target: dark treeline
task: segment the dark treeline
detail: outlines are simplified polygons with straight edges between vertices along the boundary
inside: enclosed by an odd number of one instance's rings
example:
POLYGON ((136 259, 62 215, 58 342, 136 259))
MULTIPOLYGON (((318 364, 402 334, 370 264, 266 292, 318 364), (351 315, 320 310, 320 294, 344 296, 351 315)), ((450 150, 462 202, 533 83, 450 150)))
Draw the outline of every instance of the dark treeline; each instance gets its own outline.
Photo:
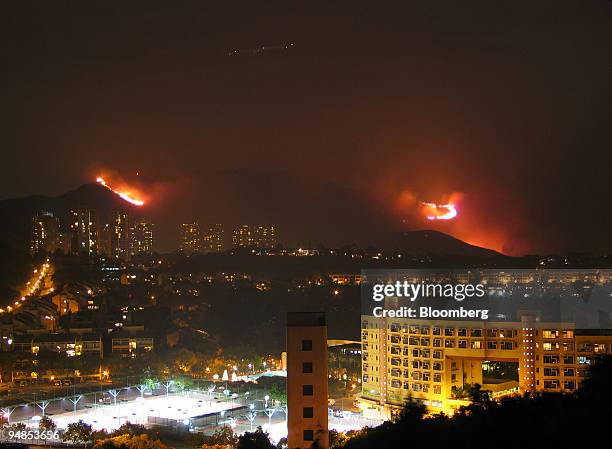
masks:
POLYGON ((598 445, 608 445, 610 419, 609 408, 612 401, 612 356, 598 360, 590 370, 587 378, 576 394, 544 393, 533 396, 510 397, 497 402, 489 400, 487 393, 476 388, 471 391, 473 404, 462 409, 452 417, 441 415, 425 417, 423 406, 414 401, 409 402, 396 421, 385 423, 379 427, 362 431, 341 445, 334 446, 349 449, 397 449, 405 447, 462 448, 521 447, 568 447, 581 448, 598 445))

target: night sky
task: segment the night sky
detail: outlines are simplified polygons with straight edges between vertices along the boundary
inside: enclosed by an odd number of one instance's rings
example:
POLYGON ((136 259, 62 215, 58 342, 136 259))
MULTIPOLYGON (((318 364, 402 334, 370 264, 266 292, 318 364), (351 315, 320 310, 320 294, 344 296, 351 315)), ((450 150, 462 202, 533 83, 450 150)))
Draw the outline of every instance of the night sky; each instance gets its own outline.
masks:
POLYGON ((105 2, 25 1, 0 3, 0 134, 4 168, 0 183, 0 199, 36 194, 58 195, 89 181, 102 171, 140 187, 148 198, 146 213, 157 222, 160 250, 176 247, 176 225, 182 221, 222 222, 229 227, 240 222, 275 223, 287 244, 374 242, 376 234, 393 230, 434 228, 472 242, 514 254, 578 251, 604 252, 612 248, 611 154, 612 146, 612 2, 595 1, 427 2, 428 6, 380 6, 378 2, 241 2, 223 10, 209 2, 105 2), (416 210, 419 201, 443 202, 457 198, 460 216, 448 222, 427 222, 416 210))

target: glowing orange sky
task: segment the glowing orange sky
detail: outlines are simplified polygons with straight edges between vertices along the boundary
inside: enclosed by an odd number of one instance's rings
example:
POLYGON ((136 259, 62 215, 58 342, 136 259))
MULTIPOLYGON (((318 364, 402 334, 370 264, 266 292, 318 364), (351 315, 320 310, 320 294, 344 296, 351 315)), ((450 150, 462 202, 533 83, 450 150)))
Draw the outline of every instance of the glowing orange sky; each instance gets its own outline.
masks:
POLYGON ((432 203, 426 202, 419 202, 422 207, 425 215, 428 220, 451 220, 457 217, 458 213, 455 203, 439 204, 432 203))
POLYGON ((117 182, 108 179, 112 176, 102 174, 96 177, 96 182, 112 191, 120 197, 131 204, 139 207, 145 204, 144 196, 136 189, 128 185, 122 180, 117 180, 117 182))
POLYGON ((499 204, 490 204, 474 196, 458 192, 454 192, 435 198, 420 198, 416 193, 404 188, 399 194, 395 194, 394 212, 408 228, 432 229, 447 233, 470 244, 487 248, 509 255, 518 255, 527 253, 531 249, 529 243, 518 239, 513 235, 512 230, 517 227, 517 223, 509 220, 500 220, 501 214, 508 215, 513 215, 507 206, 499 204))

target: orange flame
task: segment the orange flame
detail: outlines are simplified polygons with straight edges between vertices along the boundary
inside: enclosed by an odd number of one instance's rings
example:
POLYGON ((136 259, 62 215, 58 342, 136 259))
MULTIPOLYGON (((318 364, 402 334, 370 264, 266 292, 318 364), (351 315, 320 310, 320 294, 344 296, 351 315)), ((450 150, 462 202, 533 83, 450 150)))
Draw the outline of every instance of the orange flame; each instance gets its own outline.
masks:
POLYGON ((450 220, 454 218, 458 215, 458 212, 455 204, 451 203, 440 205, 433 203, 420 202, 423 206, 423 211, 426 216, 427 220, 450 220))
POLYGON ((129 191, 118 191, 113 189, 105 180, 105 179, 99 176, 95 179, 97 183, 110 190, 126 201, 136 206, 142 206, 145 204, 144 201, 133 198, 134 194, 129 191))

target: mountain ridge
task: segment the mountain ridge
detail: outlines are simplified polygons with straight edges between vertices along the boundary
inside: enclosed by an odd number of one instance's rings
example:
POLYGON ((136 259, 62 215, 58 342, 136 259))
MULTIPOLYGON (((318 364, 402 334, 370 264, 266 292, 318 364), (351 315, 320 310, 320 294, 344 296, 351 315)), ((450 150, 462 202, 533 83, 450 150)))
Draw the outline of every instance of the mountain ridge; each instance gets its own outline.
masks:
MULTIPOLYGON (((139 208, 126 202, 111 191, 97 184, 87 183, 55 197, 40 195, 34 195, 18 198, 0 200, 0 215, 6 218, 0 222, 0 240, 7 245, 27 251, 32 217, 40 211, 48 211, 59 217, 62 230, 66 231, 70 209, 85 207, 96 209, 102 223, 107 222, 114 210, 123 210, 137 216, 142 212, 139 208), (5 217, 11 217, 10 221, 5 217)), ((493 250, 472 245, 443 232, 428 229, 394 232, 379 235, 373 240, 369 237, 370 245, 389 251, 396 250, 409 254, 426 254, 450 256, 499 257, 505 256, 493 250)))
POLYGON ((449 256, 508 257, 503 254, 491 249, 470 244, 451 235, 439 231, 428 229, 421 230, 401 231, 392 234, 384 243, 383 248, 389 250, 396 249, 402 252, 417 254, 433 254, 449 256))
POLYGON ((130 205, 109 190, 101 186, 89 183, 80 186, 63 194, 53 197, 35 194, 23 197, 0 200, 0 241, 19 250, 28 251, 31 227, 31 220, 36 213, 43 211, 51 212, 60 219, 60 228, 65 232, 68 223, 70 210, 83 207, 96 209, 102 220, 107 220, 113 210, 125 210, 136 214, 135 207, 130 205))

